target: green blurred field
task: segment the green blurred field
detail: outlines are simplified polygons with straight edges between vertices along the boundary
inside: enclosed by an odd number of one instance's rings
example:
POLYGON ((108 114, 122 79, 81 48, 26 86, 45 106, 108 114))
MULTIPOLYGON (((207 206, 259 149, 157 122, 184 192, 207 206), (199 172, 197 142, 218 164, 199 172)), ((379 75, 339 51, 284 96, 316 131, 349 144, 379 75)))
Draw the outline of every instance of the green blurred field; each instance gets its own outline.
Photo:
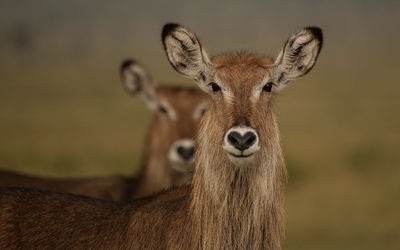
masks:
MULTIPOLYGON (((200 38, 212 54, 238 47, 275 55, 290 32, 309 23, 321 24, 325 32, 325 46, 315 68, 309 75, 293 84, 277 98, 276 112, 279 118, 283 143, 290 177, 286 192, 287 235, 283 249, 399 249, 400 243, 400 118, 400 85, 396 73, 399 69, 399 36, 389 32, 399 6, 394 2, 384 6, 367 1, 365 9, 359 10, 357 5, 347 6, 341 1, 334 9, 328 4, 315 6, 321 13, 312 19, 306 10, 296 16, 288 4, 278 9, 283 13, 286 8, 293 12, 291 18, 298 20, 266 25, 270 33, 259 34, 264 28, 257 26, 245 32, 252 40, 240 35, 230 25, 230 13, 237 13, 242 6, 235 5, 221 22, 201 21, 202 13, 189 17, 180 13, 177 18, 200 34, 200 38)), ((150 12, 157 21, 151 22, 142 16, 135 18, 149 23, 144 27, 135 24, 119 27, 128 17, 123 7, 119 7, 120 18, 115 20, 106 15, 97 23, 88 17, 94 24, 91 39, 83 40, 87 35, 79 25, 87 22, 80 18, 74 23, 65 22, 66 28, 51 32, 33 29, 34 44, 28 52, 20 52, 0 41, 1 58, 0 63, 0 168, 45 176, 94 176, 120 173, 128 175, 135 173, 140 162, 146 128, 150 121, 151 115, 142 103, 123 92, 118 77, 118 64, 128 56, 133 56, 143 62, 158 81, 191 85, 192 83, 173 72, 164 57, 159 40, 159 30, 165 21, 175 20, 172 15, 161 17, 145 6, 143 12, 150 12)), ((252 24, 278 16, 270 9, 269 15, 254 14, 256 20, 246 20, 252 24)), ((196 13, 197 6, 188 6, 184 9, 196 13)), ((105 9, 99 8, 100 13, 108 13, 105 9)), ((235 19, 235 24, 241 27, 240 21, 235 19)))

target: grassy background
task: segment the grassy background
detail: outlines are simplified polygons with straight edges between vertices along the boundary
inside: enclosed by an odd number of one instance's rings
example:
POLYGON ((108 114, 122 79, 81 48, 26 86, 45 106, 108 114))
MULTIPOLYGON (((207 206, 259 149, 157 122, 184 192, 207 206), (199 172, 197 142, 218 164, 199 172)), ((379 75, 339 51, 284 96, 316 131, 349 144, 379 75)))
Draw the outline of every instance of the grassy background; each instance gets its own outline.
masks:
POLYGON ((208 1, 190 3, 146 1, 146 3, 126 1, 111 4, 106 0, 91 2, 74 1, 56 2, 48 0, 39 2, 5 0, 0 6, 0 168, 45 176, 89 176, 115 173, 134 174, 140 161, 144 136, 151 115, 140 101, 129 97, 122 89, 118 77, 118 67, 121 60, 131 56, 141 61, 159 82, 192 85, 170 68, 161 49, 160 30, 165 21, 175 21, 185 24, 195 31, 211 54, 238 49, 245 49, 275 56, 290 33, 306 25, 319 25, 325 31, 325 43, 320 59, 312 72, 289 87, 277 99, 277 109, 290 178, 286 192, 287 232, 284 249, 397 249, 400 244, 400 156, 398 152, 400 145, 400 86, 398 78, 400 51, 398 47, 400 36, 397 31, 400 6, 397 1, 320 1, 286 2, 270 1, 215 3, 208 1))

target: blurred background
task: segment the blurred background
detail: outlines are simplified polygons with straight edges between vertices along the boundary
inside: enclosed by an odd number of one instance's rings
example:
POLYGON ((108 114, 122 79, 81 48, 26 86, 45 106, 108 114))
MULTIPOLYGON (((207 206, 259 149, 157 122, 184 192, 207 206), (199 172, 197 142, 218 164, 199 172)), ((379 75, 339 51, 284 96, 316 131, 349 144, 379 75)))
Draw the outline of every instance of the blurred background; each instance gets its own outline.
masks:
POLYGON ((231 1, 227 2, 206 0, 194 2, 173 0, 165 1, 50 1, 1 0, 0 5, 0 168, 44 176, 96 176, 117 173, 129 175, 134 174, 141 160, 142 146, 151 115, 142 102, 127 95, 121 87, 118 71, 121 60, 130 57, 137 59, 149 70, 157 81, 166 84, 195 84, 177 74, 168 63, 161 46, 160 35, 162 25, 167 22, 177 22, 187 26, 196 33, 210 54, 242 49, 275 57, 290 34, 305 26, 312 25, 320 26, 324 31, 325 42, 320 58, 312 72, 289 87, 277 99, 277 109, 289 173, 289 180, 286 192, 287 234, 283 249, 400 249, 400 125, 400 83, 398 78, 400 51, 400 1, 326 1, 231 1))

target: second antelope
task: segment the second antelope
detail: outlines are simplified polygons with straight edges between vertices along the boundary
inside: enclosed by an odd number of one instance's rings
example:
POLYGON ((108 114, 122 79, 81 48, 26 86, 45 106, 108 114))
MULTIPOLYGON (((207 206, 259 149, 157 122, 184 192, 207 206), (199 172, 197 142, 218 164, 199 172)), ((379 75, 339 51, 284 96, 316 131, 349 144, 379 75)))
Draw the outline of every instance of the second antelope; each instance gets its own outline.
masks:
POLYGON ((206 109, 206 95, 197 89, 184 87, 158 86, 151 77, 144 67, 132 60, 127 60, 122 63, 120 70, 123 86, 131 95, 140 97, 154 114, 145 142, 144 160, 139 174, 134 177, 113 176, 105 177, 79 178, 50 178, 31 176, 8 171, 0 171, 0 186, 32 187, 62 192, 67 192, 110 200, 128 200, 149 195, 171 187, 180 185, 190 182, 193 174, 195 144, 194 139, 200 119, 206 109))
POLYGON ((36 247, 82 248, 185 249, 279 249, 284 230, 283 215, 283 191, 286 174, 278 127, 273 111, 273 101, 276 95, 292 81, 306 74, 314 66, 322 45, 322 30, 314 27, 304 28, 290 37, 275 60, 248 54, 229 54, 210 58, 195 35, 186 28, 176 24, 167 24, 163 30, 162 37, 167 56, 172 66, 180 73, 194 80, 201 89, 212 98, 202 119, 198 134, 193 183, 188 186, 172 190, 153 197, 126 204, 108 203, 62 194, 23 189, 0 189, 0 248, 15 247, 25 248, 36 247))

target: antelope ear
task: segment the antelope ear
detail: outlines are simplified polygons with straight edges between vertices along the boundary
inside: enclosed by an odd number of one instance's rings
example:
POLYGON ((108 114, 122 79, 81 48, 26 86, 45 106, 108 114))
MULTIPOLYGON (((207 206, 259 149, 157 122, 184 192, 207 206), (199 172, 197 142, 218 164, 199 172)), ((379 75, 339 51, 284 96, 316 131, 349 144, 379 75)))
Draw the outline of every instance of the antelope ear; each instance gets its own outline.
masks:
POLYGON ((165 25, 164 26, 162 32, 162 40, 168 60, 175 70, 183 75, 196 81, 200 88, 207 92, 209 92, 207 84, 211 82, 213 71, 213 66, 207 54, 201 45, 195 34, 191 32, 186 28, 177 24, 170 23, 165 25))
POLYGON ((298 78, 308 73, 314 66, 323 44, 323 39, 322 30, 317 27, 308 27, 301 30, 290 37, 274 63, 270 71, 271 81, 274 83, 273 92, 278 93, 287 86, 289 82, 298 78))
POLYGON ((132 59, 129 59, 122 62, 120 69, 120 75, 123 86, 128 93, 134 96, 139 96, 143 100, 150 110, 155 110, 158 105, 159 101, 156 92, 155 88, 155 84, 145 69, 140 65, 132 59))

